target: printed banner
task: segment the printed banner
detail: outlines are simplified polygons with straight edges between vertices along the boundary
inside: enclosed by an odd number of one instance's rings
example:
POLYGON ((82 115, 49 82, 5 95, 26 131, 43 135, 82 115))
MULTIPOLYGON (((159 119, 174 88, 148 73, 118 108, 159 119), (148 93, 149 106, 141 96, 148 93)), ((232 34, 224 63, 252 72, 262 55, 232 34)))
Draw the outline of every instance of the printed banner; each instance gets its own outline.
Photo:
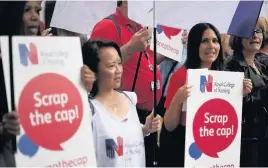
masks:
POLYGON ((96 166, 96 162, 92 135, 91 120, 91 114, 88 102, 87 93, 80 80, 80 70, 83 64, 82 60, 81 45, 78 37, 12 37, 13 54, 14 80, 15 100, 16 110, 18 111, 22 129, 21 135, 17 139, 18 152, 16 155, 16 162, 18 167, 22 166, 25 167, 31 166, 38 167, 83 167, 96 166))
MULTIPOLYGON (((176 28, 168 27, 163 25, 159 25, 158 23, 157 28, 157 42, 156 40, 157 46, 157 53, 158 53, 174 60, 179 61, 177 62, 181 62, 186 58, 182 58, 182 56, 186 57, 186 55, 182 55, 183 51, 182 37, 183 30, 176 28)), ((154 50, 154 44, 153 46, 154 39, 152 38, 150 46, 151 51, 152 50, 154 50)))
POLYGON ((239 72, 233 72, 195 70, 191 69, 187 71, 187 76, 188 84, 193 86, 191 95, 187 100, 187 110, 185 150, 185 167, 206 167, 210 168, 223 167, 239 167, 240 157, 241 131, 242 107, 242 95, 244 74, 239 72))

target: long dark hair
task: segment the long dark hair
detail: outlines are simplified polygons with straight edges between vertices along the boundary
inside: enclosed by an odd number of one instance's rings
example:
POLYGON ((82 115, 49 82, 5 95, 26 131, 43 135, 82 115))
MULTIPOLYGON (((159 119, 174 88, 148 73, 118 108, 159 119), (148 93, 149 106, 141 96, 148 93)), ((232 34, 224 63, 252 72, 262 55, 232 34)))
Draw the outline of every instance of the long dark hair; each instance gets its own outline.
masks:
POLYGON ((20 26, 22 19, 24 8, 26 1, 0 1, 0 18, 2 25, 1 23, 0 30, 0 35, 20 35, 20 26))
POLYGON ((200 68, 201 64, 201 58, 200 60, 199 50, 202 39, 203 34, 205 30, 210 29, 212 29, 216 35, 218 39, 220 46, 219 54, 215 61, 212 63, 211 70, 222 70, 223 68, 224 60, 221 42, 221 39, 219 31, 213 25, 209 23, 199 23, 192 27, 190 31, 188 36, 187 53, 187 58, 185 64, 186 69, 196 69, 200 68))

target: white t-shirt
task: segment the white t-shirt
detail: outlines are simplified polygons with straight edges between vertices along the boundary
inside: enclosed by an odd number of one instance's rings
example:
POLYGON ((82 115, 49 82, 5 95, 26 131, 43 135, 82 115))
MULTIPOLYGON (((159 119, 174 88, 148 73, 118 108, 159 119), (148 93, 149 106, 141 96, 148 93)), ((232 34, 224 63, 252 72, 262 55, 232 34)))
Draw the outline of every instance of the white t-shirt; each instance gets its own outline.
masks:
POLYGON ((95 148, 96 152, 97 166, 100 167, 145 167, 145 154, 144 139, 140 122, 137 113, 136 109, 137 97, 134 92, 124 92, 129 96, 127 97, 125 96, 129 103, 129 111, 125 117, 121 118, 114 116, 107 112, 106 108, 100 102, 93 98, 91 101, 94 107, 94 111, 95 113, 92 118, 93 134, 95 148))

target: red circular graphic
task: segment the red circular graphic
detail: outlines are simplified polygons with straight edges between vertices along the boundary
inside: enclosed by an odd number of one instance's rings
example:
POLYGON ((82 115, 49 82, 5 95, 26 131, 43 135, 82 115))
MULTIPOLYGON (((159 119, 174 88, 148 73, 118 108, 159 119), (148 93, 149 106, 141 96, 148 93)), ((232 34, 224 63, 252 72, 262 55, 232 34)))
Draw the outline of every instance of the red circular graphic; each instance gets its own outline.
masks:
POLYGON ((38 145, 44 148, 52 150, 63 150, 60 144, 68 140, 75 134, 79 127, 83 116, 83 105, 81 97, 79 92, 72 82, 63 76, 58 74, 52 73, 47 73, 35 77, 31 79, 23 89, 20 96, 19 100, 18 109, 20 121, 24 130, 30 139, 38 145))
POLYGON ((193 123, 193 135, 196 143, 199 149, 205 154, 211 157, 218 157, 217 153, 222 151, 226 149, 233 141, 236 136, 238 127, 238 120, 237 115, 235 110, 231 104, 225 100, 216 98, 218 99, 212 99, 208 101, 201 105, 196 114, 193 123))

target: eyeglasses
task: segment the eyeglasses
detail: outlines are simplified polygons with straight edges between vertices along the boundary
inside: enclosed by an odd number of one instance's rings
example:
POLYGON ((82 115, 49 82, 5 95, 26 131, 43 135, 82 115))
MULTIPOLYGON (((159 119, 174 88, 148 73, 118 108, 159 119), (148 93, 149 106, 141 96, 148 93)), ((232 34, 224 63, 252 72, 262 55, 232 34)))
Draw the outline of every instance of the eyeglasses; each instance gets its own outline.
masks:
POLYGON ((255 33, 260 36, 261 35, 263 34, 263 30, 261 29, 256 29, 255 31, 254 29, 253 35, 253 37, 255 33))

